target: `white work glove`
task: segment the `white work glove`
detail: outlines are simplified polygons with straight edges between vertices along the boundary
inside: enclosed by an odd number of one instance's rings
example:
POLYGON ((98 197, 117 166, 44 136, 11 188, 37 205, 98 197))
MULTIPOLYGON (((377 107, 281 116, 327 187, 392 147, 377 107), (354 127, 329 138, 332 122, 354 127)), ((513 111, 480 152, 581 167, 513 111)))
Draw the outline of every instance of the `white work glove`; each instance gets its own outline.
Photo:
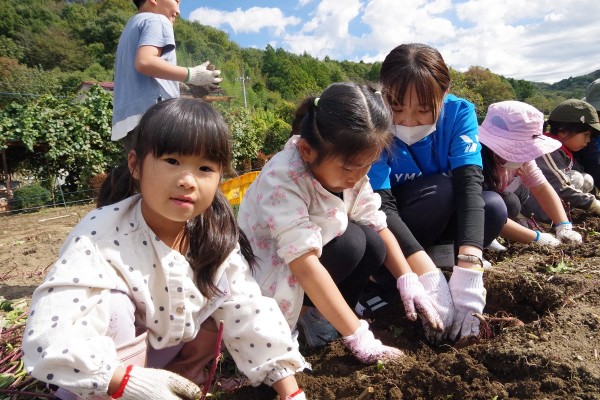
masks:
POLYGON ((454 314, 454 307, 448 283, 443 273, 439 268, 434 271, 427 272, 418 278, 432 302, 443 323, 444 330, 440 332, 432 329, 423 322, 423 326, 427 340, 431 343, 437 344, 441 342, 443 338, 452 325, 454 314))
POLYGON ((445 327, 431 299, 427 294, 424 287, 415 273, 411 272, 400 276, 397 280, 397 285, 405 310, 406 315, 409 320, 415 321, 419 315, 423 324, 428 326, 437 331, 442 332, 445 327))
POLYGON ((368 364, 376 363, 379 360, 389 360, 404 356, 403 352, 396 348, 383 345, 381 341, 377 339, 375 339, 373 334, 369 329, 368 323, 364 320, 360 320, 360 327, 351 335, 343 337, 343 342, 346 348, 349 349, 356 358, 363 363, 368 364))
POLYGON ((473 313, 482 313, 486 302, 486 290, 483 284, 483 271, 475 270, 454 266, 452 275, 449 281, 449 286, 453 301, 455 311, 452 325, 448 335, 449 340, 455 341, 463 337, 479 335, 479 328, 480 320, 473 316, 473 313))
POLYGON ((546 246, 555 247, 561 244, 562 242, 552 235, 553 234, 537 231, 538 230, 535 231, 538 235, 534 241, 532 242, 534 243, 541 246, 546 246))
POLYGON ((207 61, 202 64, 192 68, 188 68, 188 76, 185 82, 187 84, 198 86, 206 87, 212 90, 218 88, 219 84, 222 80, 220 76, 221 71, 216 69, 211 70, 206 67, 211 63, 207 61))
POLYGON ((555 229, 556 233, 556 238, 563 243, 572 243, 576 244, 582 242, 582 235, 572 229, 572 223, 568 222, 569 223, 563 223, 556 225, 555 229))
POLYGON ((600 200, 596 199, 594 199, 591 205, 588 210, 589 211, 590 211, 597 215, 600 215, 600 200))
POLYGON ((594 178, 590 175, 586 173, 582 173, 583 177, 583 182, 584 180, 581 190, 585 193, 592 193, 594 190, 595 185, 594 180, 594 178))
POLYGON ((146 368, 135 366, 131 370, 128 381, 120 398, 124 400, 177 400, 186 399, 193 400, 199 398, 202 393, 201 388, 189 380, 167 370, 146 368))

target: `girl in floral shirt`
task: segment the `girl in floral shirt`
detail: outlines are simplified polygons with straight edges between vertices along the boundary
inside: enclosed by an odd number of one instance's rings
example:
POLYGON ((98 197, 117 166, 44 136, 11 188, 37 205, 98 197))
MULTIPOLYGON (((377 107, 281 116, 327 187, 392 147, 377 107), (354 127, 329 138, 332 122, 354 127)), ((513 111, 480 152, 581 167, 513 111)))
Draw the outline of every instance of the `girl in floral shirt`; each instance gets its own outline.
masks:
POLYGON ((238 223, 247 236, 257 257, 259 267, 254 272, 263 294, 275 298, 291 328, 299 322, 309 346, 318 346, 334 339, 341 333, 345 345, 361 362, 370 363, 383 358, 397 358, 403 353, 375 339, 366 321, 358 319, 352 310, 363 286, 371 274, 384 263, 398 280, 398 286, 409 318, 416 319, 418 314, 436 329, 442 329, 443 324, 420 283, 409 267, 394 237, 387 228, 385 214, 379 210, 381 197, 373 192, 366 175, 371 165, 390 142, 390 111, 375 87, 350 83, 337 83, 329 86, 320 97, 307 97, 297 109, 291 137, 283 149, 268 162, 246 192, 239 210, 238 223), (301 316, 302 305, 308 307, 301 316))

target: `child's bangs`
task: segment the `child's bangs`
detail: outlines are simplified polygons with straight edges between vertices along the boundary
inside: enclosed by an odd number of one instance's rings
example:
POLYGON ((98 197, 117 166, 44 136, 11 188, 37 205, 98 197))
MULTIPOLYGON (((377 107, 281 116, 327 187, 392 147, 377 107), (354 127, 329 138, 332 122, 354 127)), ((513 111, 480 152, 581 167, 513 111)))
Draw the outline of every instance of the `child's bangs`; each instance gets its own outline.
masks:
POLYGON ((228 128, 222 116, 208 104, 195 100, 179 102, 179 109, 171 111, 170 118, 164 118, 161 112, 154 114, 149 122, 153 134, 148 135, 142 140, 146 140, 147 144, 142 143, 143 147, 147 145, 154 156, 159 157, 165 154, 176 154, 201 156, 211 161, 221 164, 224 169, 229 169, 231 154, 231 146, 228 128), (178 112, 175 118, 171 113, 174 111, 178 112))

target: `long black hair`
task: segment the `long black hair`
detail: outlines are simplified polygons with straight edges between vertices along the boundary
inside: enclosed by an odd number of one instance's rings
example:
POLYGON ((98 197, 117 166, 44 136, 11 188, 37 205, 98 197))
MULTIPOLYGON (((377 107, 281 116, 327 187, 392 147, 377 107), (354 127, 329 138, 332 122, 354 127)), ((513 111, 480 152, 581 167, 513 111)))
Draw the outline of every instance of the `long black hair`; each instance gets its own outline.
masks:
MULTIPOLYGON (((206 102, 196 99, 170 99, 157 103, 146 111, 132 134, 132 148, 136 154, 136 161, 141 175, 144 158, 150 154, 158 158, 165 154, 199 155, 220 165, 222 175, 231 171, 231 139, 228 127, 221 114, 206 102)), ((210 207, 202 214, 189 221, 186 227, 189 242, 188 259, 195 274, 197 287, 207 297, 220 292, 214 283, 215 272, 239 242, 244 256, 253 268, 257 264, 246 236, 239 230, 234 213, 229 203, 221 191, 217 190, 210 207)), ((139 183, 131 174, 126 163, 111 171, 101 186, 97 204, 100 207, 120 201, 138 192, 139 183)))

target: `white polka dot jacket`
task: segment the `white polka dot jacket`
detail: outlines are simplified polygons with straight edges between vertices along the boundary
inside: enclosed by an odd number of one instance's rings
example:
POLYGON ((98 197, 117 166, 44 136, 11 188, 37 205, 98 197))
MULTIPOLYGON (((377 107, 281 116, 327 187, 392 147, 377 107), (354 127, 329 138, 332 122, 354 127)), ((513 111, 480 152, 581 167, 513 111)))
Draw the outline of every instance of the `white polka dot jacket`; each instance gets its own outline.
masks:
POLYGON ((255 276, 264 294, 275 298, 291 327, 295 326, 301 309, 304 292, 287 265, 302 255, 314 250, 320 258, 323 246, 347 230, 349 220, 362 225, 370 226, 377 232, 387 227, 386 216, 380 209, 381 199, 379 194, 373 192, 367 176, 359 180, 354 187, 343 191, 343 199, 328 191, 316 180, 301 157, 297 147, 299 136, 294 136, 288 140, 283 150, 270 159, 245 193, 238 214, 238 224, 247 236, 257 257, 260 267, 255 272, 255 276))
POLYGON ((23 359, 28 372, 36 378, 62 387, 85 398, 95 395, 106 395, 109 381, 119 362, 113 340, 106 336, 110 318, 108 297, 112 289, 123 292, 131 299, 135 307, 136 324, 147 328, 149 345, 158 350, 194 339, 199 330, 201 323, 209 317, 224 321, 223 340, 239 368, 255 386, 263 382, 269 385, 309 366, 298 351, 298 344, 275 301, 271 298, 262 296, 259 288, 238 248, 234 250, 218 270, 215 282, 224 295, 209 299, 204 297, 194 284, 192 270, 185 257, 159 240, 144 221, 140 209, 141 197, 136 195, 117 203, 92 211, 74 228, 61 248, 58 259, 42 283, 34 292, 23 340, 23 359))

